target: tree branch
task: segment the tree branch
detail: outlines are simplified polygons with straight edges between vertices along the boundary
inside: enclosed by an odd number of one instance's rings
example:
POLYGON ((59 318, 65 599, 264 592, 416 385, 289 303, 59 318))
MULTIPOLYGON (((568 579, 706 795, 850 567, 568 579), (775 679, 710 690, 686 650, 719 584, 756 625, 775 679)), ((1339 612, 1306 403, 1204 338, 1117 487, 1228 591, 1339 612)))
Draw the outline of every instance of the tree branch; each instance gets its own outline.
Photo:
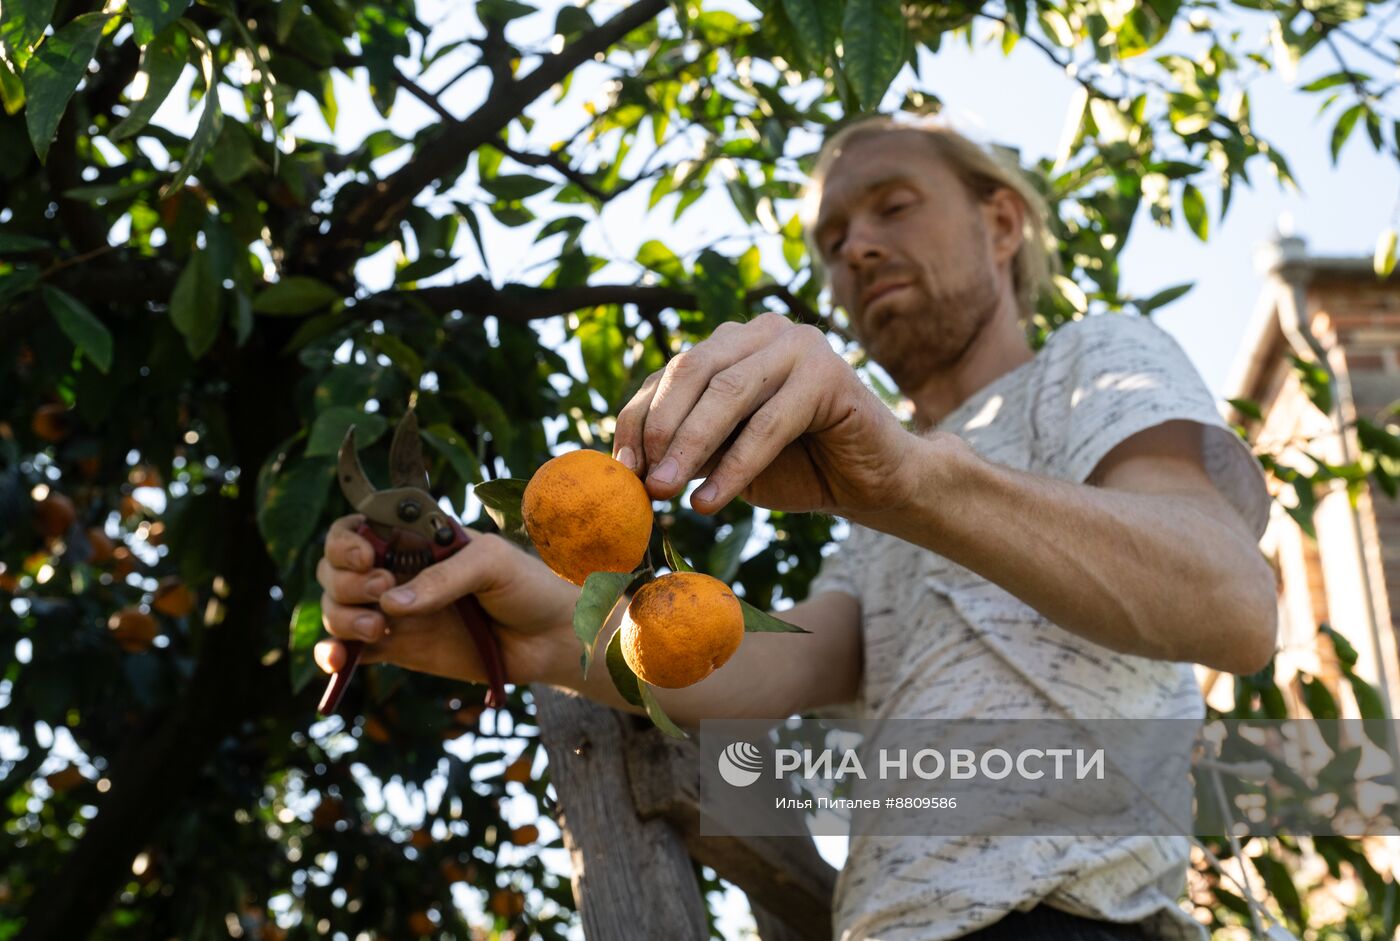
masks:
POLYGON ((393 230, 420 191, 453 168, 481 144, 492 142, 528 105, 578 67, 667 9, 667 0, 641 0, 557 53, 547 57, 528 75, 494 91, 484 104, 468 118, 445 128, 434 141, 421 148, 407 164, 372 187, 368 195, 332 223, 329 232, 306 245, 300 267, 326 275, 352 266, 366 242, 393 230))
POLYGON ((512 148, 502 139, 498 138, 490 144, 523 165, 536 167, 547 166, 554 169, 567 179, 576 184, 588 194, 601 202, 606 202, 623 191, 625 187, 608 194, 596 188, 586 176, 572 167, 556 153, 542 154, 535 154, 518 151, 512 148))
MULTIPOLYGON (((439 313, 446 314, 456 311, 475 316, 494 316, 518 324, 524 324, 599 305, 632 304, 655 331, 657 324, 647 315, 663 309, 699 310, 700 306, 697 294, 680 288, 631 284, 604 284, 557 288, 510 284, 498 289, 482 276, 459 284, 430 287, 409 291, 387 291, 363 300, 349 311, 364 319, 386 315, 396 299, 410 298, 439 313)), ((745 303, 750 307, 768 297, 780 298, 798 322, 814 325, 852 342, 847 332, 814 310, 783 285, 768 285, 745 292, 745 303)))
POLYGON ((666 338, 668 332, 660 319, 660 308, 645 304, 634 305, 639 315, 651 328, 651 339, 665 362, 669 363, 673 355, 666 338))

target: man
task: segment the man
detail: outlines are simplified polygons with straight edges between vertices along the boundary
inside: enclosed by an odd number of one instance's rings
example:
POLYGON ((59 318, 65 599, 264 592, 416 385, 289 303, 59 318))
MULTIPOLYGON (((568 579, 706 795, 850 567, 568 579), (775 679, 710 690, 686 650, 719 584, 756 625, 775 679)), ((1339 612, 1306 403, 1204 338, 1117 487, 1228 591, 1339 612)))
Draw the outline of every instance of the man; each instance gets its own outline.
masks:
MULTIPOLYGON (((1269 510, 1261 472, 1242 442, 1222 423, 1198 375, 1169 336, 1139 317, 1098 316, 1059 330, 1035 355, 1022 324, 1046 264, 1040 203, 1024 180, 957 134, 878 118, 852 125, 827 142, 813 175, 808 236, 856 335, 914 405, 914 428, 905 429, 816 331, 771 314, 721 328, 652 377, 619 415, 614 450, 658 498, 673 498, 701 477, 692 505, 711 513, 738 495, 764 508, 833 512, 852 522, 851 537, 825 563, 807 600, 782 613, 811 635, 751 634, 726 666, 692 688, 656 691, 669 716, 691 726, 703 718, 771 718, 826 709, 866 718, 1196 718, 1203 710, 1190 662, 1246 674, 1268 663, 1275 637, 1274 579, 1255 546, 1269 510)), ((1084 839, 879 837, 853 840, 837 891, 835 925, 840 941, 936 941, 947 938, 1203 938, 1205 933, 1176 906, 1188 857, 1185 838, 1084 839)), ((348 518, 334 524, 320 568, 327 628, 335 637, 371 640, 367 658, 480 682, 484 672, 447 606, 472 591, 496 621, 510 679, 564 685, 612 706, 630 709, 598 672, 582 680, 569 617, 577 590, 501 539, 485 538, 394 592, 386 572, 369 572, 368 551, 348 518), (383 616, 358 606, 377 600, 394 624, 387 635, 383 616)), ((343 662, 338 642, 323 641, 317 656, 328 671, 343 662)))

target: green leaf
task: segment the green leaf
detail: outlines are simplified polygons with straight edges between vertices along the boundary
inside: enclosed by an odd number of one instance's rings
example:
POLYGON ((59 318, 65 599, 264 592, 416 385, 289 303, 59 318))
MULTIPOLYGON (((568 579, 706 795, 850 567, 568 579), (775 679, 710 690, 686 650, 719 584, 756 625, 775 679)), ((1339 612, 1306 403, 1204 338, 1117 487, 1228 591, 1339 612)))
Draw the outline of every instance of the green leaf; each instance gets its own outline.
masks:
POLYGON ((1209 230, 1209 219, 1206 205, 1203 195, 1193 184, 1188 183, 1183 187, 1182 200, 1183 212, 1189 227, 1201 241, 1207 241, 1209 230))
POLYGON ((1263 420, 1262 412, 1258 403, 1252 400, 1239 398, 1231 398, 1226 401, 1238 411, 1247 416, 1256 420, 1263 420))
POLYGON ((1393 226, 1383 230, 1378 237, 1373 259, 1373 269, 1378 278, 1388 277, 1395 268, 1397 256, 1397 231, 1393 226))
POLYGON ((482 188, 500 200, 510 202, 527 198, 541 193, 555 185, 552 181, 522 174, 508 174, 478 181, 482 188))
POLYGON ((184 153, 182 161, 160 193, 160 198, 167 198, 181 187, 186 179, 202 165, 205 158, 219 136, 223 117, 219 103, 217 89, 220 79, 218 60, 208 39, 200 28, 188 20, 182 20, 182 24, 201 53, 199 66, 205 84, 204 105, 200 119, 184 153))
POLYGON ((820 73, 831 52, 833 39, 827 35, 816 0, 782 0, 782 7, 793 27, 795 40, 804 60, 804 64, 809 71, 820 73))
POLYGON ((1066 17, 1057 9, 1046 7, 1039 14, 1040 24, 1045 34, 1058 45, 1065 48, 1074 48, 1077 44, 1078 40, 1066 17))
POLYGON ((451 267, 456 263, 457 259, 447 254, 440 255, 428 255, 421 257, 399 269, 395 274, 395 284, 407 284, 431 277, 451 267))
POLYGON ((53 17, 55 0, 6 0, 0 7, 0 45, 4 50, 9 61, 14 63, 16 69, 23 72, 30 57, 31 50, 44 34, 53 17))
POLYGON ((650 686, 642 681, 638 683, 640 695, 648 716, 663 733, 670 737, 680 739, 687 739, 691 736, 678 726, 667 716, 652 692, 650 686))
POLYGON ((49 247, 49 243, 45 240, 25 235, 6 232, 0 232, 0 253, 18 253, 31 251, 49 247))
POLYGON ((479 221, 473 208, 467 204, 458 202, 453 205, 467 224, 479 253, 483 270, 488 280, 491 276, 489 265, 489 259, 485 247, 479 221))
POLYGON ((1147 314, 1167 305, 1182 297, 1194 287, 1194 282, 1189 282, 1164 289, 1154 294, 1142 301, 1137 302, 1136 305, 1140 313, 1147 314))
POLYGON ((741 598, 739 600, 743 614, 745 632, 779 632, 812 633, 807 630, 782 620, 756 607, 741 598))
POLYGON ((1334 126, 1330 142, 1330 151, 1333 164, 1337 163, 1341 149, 1345 144, 1360 117, 1368 112, 1368 106, 1364 103, 1356 103, 1343 112, 1334 126))
POLYGON ((637 258, 638 263, 662 276, 667 282, 678 283, 686 279, 685 267, 679 258, 661 241, 653 239, 645 242, 638 251, 637 258))
POLYGON ((248 132, 242 123, 237 121, 228 121, 224 125, 212 157, 210 169, 215 179, 226 185, 234 183, 257 167, 258 163, 248 132))
POLYGON ((626 662, 621 651, 621 629, 613 633, 605 652, 605 660, 611 680, 623 699, 635 706, 644 707, 639 681, 626 662))
POLYGON ((44 284, 42 291, 46 306, 63 331, 79 350, 89 358, 100 372, 106 374, 111 366, 113 351, 113 338, 110 331, 81 301, 60 289, 44 284))
POLYGON ((763 276, 759 248, 755 245, 749 248, 740 256, 737 265, 742 285, 745 289, 752 289, 758 285, 763 276))
POLYGON ((303 276, 290 276, 282 279, 261 292, 253 300, 253 310, 257 313, 271 315, 303 315, 315 311, 340 298, 340 293, 328 285, 314 278, 303 276))
POLYGON ((187 347, 192 358, 199 359, 212 345, 218 334, 222 320, 222 311, 219 302, 218 286, 209 270, 208 253, 196 251, 192 253, 174 288, 169 307, 169 315, 174 326, 186 340, 187 347))
POLYGON ((289 657, 292 691, 296 695, 315 677, 318 669, 311 654, 322 633, 322 610, 318 597, 298 603, 292 614, 289 627, 289 657))
POLYGON ((268 481, 265 496, 258 511, 257 524, 271 557, 284 573, 288 570, 296 555, 315 531, 326 502, 334 476, 334 462, 324 457, 300 460, 272 475, 268 481))
POLYGON ((510 417, 498 399, 485 389, 472 383, 455 390, 449 396, 460 402, 468 409, 478 425, 491 435, 499 449, 509 449, 514 439, 514 431, 510 417))
POLYGON ((1325 414, 1330 414, 1333 403, 1330 374, 1322 365, 1304 360, 1293 353, 1289 357, 1303 386, 1314 405, 1325 414))
POLYGON ((336 364, 323 376, 311 398, 319 413, 334 405, 364 405, 364 400, 369 394, 379 367, 352 364, 336 364))
POLYGON ((477 5, 477 14, 482 24, 497 23, 503 24, 515 19, 520 18, 537 12, 537 8, 514 0, 481 0, 477 5))
POLYGON ((1295 925, 1305 925, 1307 921, 1303 903, 1287 867, 1266 852, 1251 858, 1251 862, 1260 874, 1269 892, 1277 902, 1282 910, 1295 925))
POLYGON ((1345 636, 1341 634, 1329 625, 1325 623, 1319 626, 1319 632, 1325 634, 1330 640, 1339 660, 1347 671, 1354 667, 1358 659, 1358 653, 1345 636))
POLYGON ((573 612, 573 628, 582 648, 580 664, 585 678, 591 665, 597 638, 634 577, 632 573, 616 572, 593 572, 586 578, 573 612))
POLYGON ((6 115, 16 115, 24 106, 25 100, 23 83, 18 74, 14 71, 9 62, 0 57, 0 102, 6 115))
POLYGON ((445 457, 466 484, 475 485, 481 483, 481 469, 463 437, 447 424, 439 423, 420 430, 420 434, 424 441, 445 457))
POLYGON ((899 0, 851 0, 846 4, 842 29, 842 61, 844 72, 854 89, 862 107, 868 111, 876 110, 887 89, 902 67, 905 57, 903 51, 907 32, 899 0))
POLYGON ((314 420, 310 433, 306 450, 306 457, 337 455, 351 425, 356 427, 355 442, 356 449, 360 450, 376 441, 387 429, 388 421, 379 413, 369 413, 357 406, 334 406, 319 413, 314 420))
POLYGON ((476 151, 478 177, 480 181, 489 181, 495 178, 503 161, 504 155, 500 149, 484 143, 476 151))
POLYGON ((1389 747, 1390 726, 1384 701, 1377 690, 1368 682, 1358 676, 1348 668, 1344 673, 1351 687, 1354 698, 1363 721, 1363 727, 1368 738, 1383 750, 1389 747))
POLYGON ((74 187, 63 191, 64 198, 95 204, 102 200, 113 202, 130 199, 146 192, 151 188, 153 180, 138 172, 137 178, 122 183, 105 185, 101 184, 74 187))
POLYGON ((733 524, 730 532, 710 549, 707 562, 709 574, 727 584, 731 582, 738 570, 742 559, 742 552, 752 532, 753 526, 753 516, 751 515, 733 524))
POLYGON ((1358 418, 1355 423, 1359 442, 1364 449, 1396 459, 1400 459, 1400 437, 1364 418, 1358 418))
MULTIPOLYGON (((1356 773, 1364 750, 1358 746, 1341 751, 1317 773, 1318 784, 1320 791, 1350 789, 1357 783, 1356 773)), ((1333 729, 1332 738, 1335 739, 1335 723, 1330 723, 1323 726, 1331 725, 1333 729)), ((1337 747, 1335 742, 1329 740, 1329 744, 1335 751, 1337 747)))
POLYGON ((181 17, 190 4, 188 0, 130 0, 129 7, 131 11, 135 42, 140 46, 146 46, 152 42, 156 36, 181 17))
POLYGON ((1317 92, 1338 86, 1350 84, 1354 80, 1364 83, 1370 83, 1371 77, 1364 73, 1348 71, 1339 71, 1317 79, 1301 87, 1299 91, 1308 92, 1317 92))
POLYGON ((112 129, 108 136, 113 142, 124 140, 134 135, 144 128, 166 99, 184 70, 189 54, 189 36, 181 27, 173 26, 164 31, 149 45, 143 49, 138 80, 145 78, 145 91, 140 101, 132 105, 127 116, 112 129))
POLYGON ((1304 702, 1312 718, 1318 721, 1320 731, 1329 746, 1335 751, 1338 747, 1336 723, 1340 716, 1338 707, 1334 697, 1324 684, 1315 678, 1300 673, 1300 683, 1302 687, 1304 702))
POLYGON ((423 371, 422 358, 400 337, 392 333, 384 333, 373 337, 372 346, 379 352, 388 357, 392 364, 404 372, 416 387, 421 378, 423 371))
POLYGON ((662 529, 662 542, 663 554, 666 564, 674 572, 691 572, 695 571, 674 547, 670 540, 669 533, 666 529, 662 529))
POLYGON ((472 489, 474 494, 502 534, 517 541, 526 534, 521 509, 524 491, 529 482, 525 479, 501 478, 477 485, 472 489))
POLYGON ((106 13, 86 13, 76 17, 47 39, 38 48, 22 75, 26 101, 25 116, 31 142, 41 162, 45 162, 49 148, 55 138, 59 124, 69 102, 95 54, 105 28, 112 16, 106 13))
POLYGON ((743 284, 737 267, 731 260, 709 249, 700 253, 694 271, 694 286, 700 307, 712 328, 723 322, 738 319, 743 312, 744 296, 743 284))

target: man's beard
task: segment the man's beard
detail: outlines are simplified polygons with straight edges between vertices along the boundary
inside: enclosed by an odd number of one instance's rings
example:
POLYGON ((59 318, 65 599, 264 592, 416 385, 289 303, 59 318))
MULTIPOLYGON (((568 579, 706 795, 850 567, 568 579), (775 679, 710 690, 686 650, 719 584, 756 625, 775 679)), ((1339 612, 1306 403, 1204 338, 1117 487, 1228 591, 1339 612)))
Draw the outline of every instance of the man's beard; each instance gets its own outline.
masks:
POLYGON ((867 321, 858 332, 870 357, 884 369, 901 389, 910 390, 919 388, 934 374, 949 370, 963 357, 997 311, 999 296, 994 272, 989 269, 971 274, 964 283, 932 292, 921 282, 914 282, 901 297, 890 299, 885 310, 877 312, 874 329, 867 321))

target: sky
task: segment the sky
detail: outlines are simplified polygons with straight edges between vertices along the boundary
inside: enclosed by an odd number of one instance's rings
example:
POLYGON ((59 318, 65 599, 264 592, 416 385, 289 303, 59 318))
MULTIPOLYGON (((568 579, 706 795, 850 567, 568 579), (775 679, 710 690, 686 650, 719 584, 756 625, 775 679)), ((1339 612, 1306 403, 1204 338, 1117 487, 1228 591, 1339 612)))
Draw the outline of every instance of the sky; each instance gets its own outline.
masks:
MULTIPOLYGON (((1210 243, 1201 243, 1179 222, 1173 230, 1157 229, 1143 211, 1120 258, 1124 291, 1144 296, 1189 279, 1198 282, 1194 290, 1156 315, 1156 321, 1179 341, 1217 399, 1231 394, 1226 383, 1264 282, 1252 263, 1255 250, 1282 227, 1305 239, 1312 254, 1369 258, 1378 233, 1394 221, 1400 178, 1359 129, 1333 168, 1327 146, 1334 117, 1317 118, 1315 97, 1299 94, 1297 86, 1335 68, 1318 55, 1298 76, 1263 75, 1251 84, 1253 127, 1286 155, 1303 190, 1298 194, 1279 187, 1262 163, 1253 172, 1254 188, 1238 187, 1226 223, 1212 219, 1210 243)), ((910 87, 937 93, 953 126, 980 141, 1013 146, 1027 161, 1056 153, 1076 83, 1024 41, 1006 58, 993 47, 970 50, 962 43, 946 43, 938 55, 924 53, 918 80, 907 67, 885 100, 888 108, 910 87)), ((751 232, 731 209, 725 194, 707 196, 690 209, 678 227, 670 222, 673 196, 648 213, 645 186, 607 206, 600 226, 591 227, 584 244, 592 253, 630 260, 642 242, 658 237, 681 255, 723 238, 722 249, 736 253, 757 237, 770 273, 786 273, 775 236, 751 232)), ((340 115, 332 132, 308 98, 294 103, 293 133, 351 148, 384 123, 368 103, 367 82, 362 74, 334 79, 340 115)), ((528 139, 513 128, 511 145, 538 151, 573 133, 584 120, 583 101, 600 98, 600 84, 613 73, 592 62, 580 70, 563 104, 539 103, 529 112, 539 121, 528 139)), ((515 280, 538 282, 557 242, 533 246, 533 229, 507 230, 481 211, 490 270, 496 285, 515 280)), ((419 3, 421 19, 436 26, 434 48, 480 31, 468 7, 442 0, 419 3)), ((191 69, 156 116, 155 123, 189 134, 198 116, 184 106, 195 75, 191 69)), ((558 2, 539 3, 545 12, 511 24, 511 39, 544 50, 558 2)), ((455 116, 470 114, 487 92, 486 76, 475 72, 441 98, 455 116)), ((437 117, 402 91, 388 125, 405 138, 437 117)), ((457 246, 458 264, 426 283, 452 283, 482 274, 481 258, 464 228, 457 246)), ((393 247, 362 263, 357 273, 368 291, 389 286, 398 259, 393 247)), ((415 796, 391 786, 381 794, 386 806, 411 825, 440 791, 415 796)), ((751 925, 742 897, 731 891, 719 907, 725 937, 740 937, 742 925, 751 925)), ((451 54, 418 80, 425 87, 436 90, 465 60, 451 54)), ((643 274, 637 265, 624 263, 605 269, 594 281, 632 282, 643 274)), ((450 212, 450 200, 484 195, 468 184, 444 196, 419 201, 450 212)), ((845 857, 845 840, 823 837, 819 848, 837 866, 845 857)), ((513 824, 533 819, 534 804, 522 798, 506 808, 513 824)), ((226 87, 220 96, 227 114, 246 118, 241 100, 226 87)), ((567 874, 568 855, 557 849, 544 853, 551 868, 567 874)), ((649 152, 640 140, 623 171, 635 173, 649 152)), ((1263 45, 1262 19, 1249 16, 1238 23, 1263 45)), ((752 17, 754 10, 743 2, 706 3, 752 17)), ((382 158, 375 170, 387 173, 406 159, 402 155, 382 158)), ((539 327, 549 343, 563 338, 558 323, 539 327)), ((1385 71, 1356 51, 1352 66, 1385 71)), ((0 735, 0 753, 13 751, 13 736, 0 735)), ((72 754, 77 748, 60 732, 61 754, 72 754)), ((618 5, 595 6, 595 20, 618 5)), ((1213 213, 1219 194, 1206 190, 1213 213)), ((159 145, 142 143, 160 161, 159 145)), ((788 206, 779 215, 784 221, 796 206, 788 206)), ((558 832, 545 825, 546 842, 558 832)), ((450 747, 471 748, 461 739, 450 747)))

